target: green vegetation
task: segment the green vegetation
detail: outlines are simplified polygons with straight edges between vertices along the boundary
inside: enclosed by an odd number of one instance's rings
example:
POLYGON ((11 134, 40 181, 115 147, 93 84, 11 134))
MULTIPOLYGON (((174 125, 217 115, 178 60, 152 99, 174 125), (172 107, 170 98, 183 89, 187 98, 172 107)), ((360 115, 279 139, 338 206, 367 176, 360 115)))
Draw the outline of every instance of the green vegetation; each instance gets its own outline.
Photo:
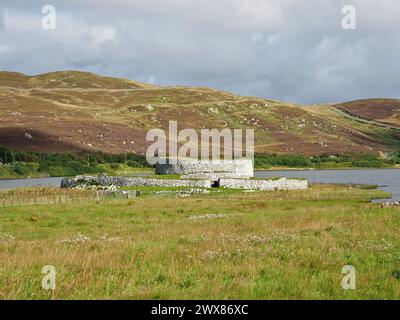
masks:
MULTIPOLYGON (((148 164, 144 156, 133 154, 120 154, 90 153, 84 152, 77 154, 54 154, 34 152, 24 152, 11 150, 0 146, 0 179, 13 178, 57 176, 73 176, 83 174, 94 174, 105 173, 111 175, 127 175, 142 172, 152 173, 151 168, 148 164)), ((303 155, 271 154, 255 154, 255 169, 267 169, 273 167, 330 169, 341 168, 388 168, 400 163, 400 152, 393 152, 388 159, 383 159, 376 155, 372 154, 356 154, 352 153, 333 155, 325 155, 309 157, 303 155)), ((152 175, 151 177, 162 179, 178 179, 179 175, 152 175)))
POLYGON ((194 195, 184 199, 173 195, 161 197, 147 196, 129 200, 112 200, 97 204, 93 201, 53 205, 16 206, 0 208, 0 297, 7 299, 400 299, 399 265, 400 227, 399 208, 383 208, 368 201, 372 198, 386 196, 384 192, 377 190, 365 190, 352 186, 327 186, 319 185, 303 191, 194 195), (55 292, 42 290, 41 284, 43 275, 41 271, 44 265, 53 265, 57 272, 55 292), (342 290, 342 268, 345 264, 356 267, 357 290, 342 290))
POLYGON ((126 89, 151 88, 155 86, 124 79, 99 76, 93 73, 77 71, 59 71, 47 73, 35 76, 28 76, 21 73, 2 71, 0 74, 0 86, 11 86, 17 88, 74 88, 97 89, 101 88, 114 89, 126 89))
POLYGON ((11 150, 4 147, 0 147, 0 178, 40 177, 41 176, 73 176, 81 174, 91 174, 106 173, 111 175, 118 174, 122 171, 128 173, 130 168, 143 168, 148 167, 145 157, 133 154, 117 155, 98 153, 60 154, 53 154, 33 152, 23 152, 11 150))
POLYGON ((386 168, 400 163, 400 152, 395 152, 387 159, 381 159, 378 155, 361 153, 357 154, 353 153, 332 155, 324 155, 309 157, 302 155, 268 154, 255 154, 255 167, 259 168, 282 167, 299 168, 333 169, 338 168, 386 168))

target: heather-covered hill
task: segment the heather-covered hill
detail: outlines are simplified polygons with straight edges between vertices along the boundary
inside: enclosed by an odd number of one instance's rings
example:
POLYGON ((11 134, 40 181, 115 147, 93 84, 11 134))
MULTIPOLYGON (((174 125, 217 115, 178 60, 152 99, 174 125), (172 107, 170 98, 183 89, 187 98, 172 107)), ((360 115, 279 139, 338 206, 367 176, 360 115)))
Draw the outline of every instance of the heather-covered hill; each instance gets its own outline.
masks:
POLYGON ((169 120, 178 120, 178 129, 191 128, 198 130, 205 128, 255 128, 256 152, 301 153, 307 155, 347 152, 360 152, 375 153, 392 150, 399 147, 399 131, 366 122, 361 122, 343 113, 334 106, 320 105, 298 105, 252 97, 244 97, 229 93, 201 87, 159 87, 122 79, 103 77, 94 74, 75 71, 64 71, 35 76, 26 76, 20 73, 0 72, 0 145, 20 150, 54 152, 87 150, 120 153, 134 152, 140 154, 144 153, 149 143, 145 141, 146 132, 154 127, 167 129, 169 120))

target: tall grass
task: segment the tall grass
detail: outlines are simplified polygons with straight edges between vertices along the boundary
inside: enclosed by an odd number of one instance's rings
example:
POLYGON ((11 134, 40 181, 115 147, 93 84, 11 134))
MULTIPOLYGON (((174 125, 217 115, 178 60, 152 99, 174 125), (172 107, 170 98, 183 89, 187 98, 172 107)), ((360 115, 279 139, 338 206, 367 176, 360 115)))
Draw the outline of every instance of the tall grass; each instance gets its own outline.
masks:
POLYGON ((91 201, 95 201, 95 193, 92 191, 83 190, 65 189, 44 187, 42 188, 22 188, 10 190, 0 190, 0 206, 4 207, 9 206, 32 205, 66 204, 71 203, 77 203, 91 201))
POLYGON ((322 299, 400 299, 399 263, 400 233, 400 212, 398 208, 382 208, 368 201, 375 197, 383 197, 386 193, 376 190, 365 190, 350 186, 327 186, 319 185, 303 191, 293 191, 196 195, 189 198, 165 197, 143 197, 115 202, 62 204, 54 205, 6 207, 0 209, 0 297, 10 299, 322 299), (352 264, 357 270, 357 290, 344 290, 341 286, 342 266, 352 264), (43 265, 54 265, 57 273, 55 292, 44 291, 41 286, 43 265))

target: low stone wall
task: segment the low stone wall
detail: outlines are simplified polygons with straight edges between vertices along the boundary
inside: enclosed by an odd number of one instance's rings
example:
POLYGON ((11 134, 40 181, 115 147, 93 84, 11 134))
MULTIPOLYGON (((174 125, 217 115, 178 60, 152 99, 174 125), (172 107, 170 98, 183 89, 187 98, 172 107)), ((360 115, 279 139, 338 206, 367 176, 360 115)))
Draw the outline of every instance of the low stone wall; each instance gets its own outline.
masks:
POLYGON ((61 188, 73 188, 83 186, 99 185, 104 186, 110 186, 112 185, 120 187, 141 186, 175 187, 185 187, 208 188, 212 187, 212 182, 209 180, 181 180, 159 179, 154 179, 139 177, 121 177, 117 176, 113 177, 104 175, 97 176, 78 176, 74 178, 64 178, 61 182, 61 188))
POLYGON ((185 159, 174 159, 174 163, 172 159, 163 159, 156 164, 156 173, 161 174, 176 174, 180 175, 214 173, 227 173, 234 177, 253 177, 254 175, 252 160, 247 159, 229 160, 207 160, 185 159))
POLYGON ((138 187, 142 186, 157 187, 180 187, 203 188, 219 187, 224 188, 262 190, 285 190, 308 189, 308 180, 302 180, 282 178, 277 180, 261 180, 239 179, 235 179, 219 178, 216 184, 213 183, 214 179, 193 180, 185 179, 174 180, 170 179, 154 179, 142 177, 127 177, 99 175, 100 176, 78 176, 74 178, 64 178, 61 183, 61 188, 87 188, 104 189, 104 187, 110 187, 108 191, 113 191, 118 187, 138 187))
POLYGON ((229 179, 220 179, 218 185, 223 188, 243 189, 264 190, 287 190, 308 189, 308 180, 301 180, 282 178, 278 180, 251 180, 229 179))
POLYGON ((124 190, 110 191, 101 190, 96 192, 96 195, 98 198, 103 197, 128 199, 136 198, 137 197, 141 195, 140 191, 134 190, 128 190, 126 191, 124 190))

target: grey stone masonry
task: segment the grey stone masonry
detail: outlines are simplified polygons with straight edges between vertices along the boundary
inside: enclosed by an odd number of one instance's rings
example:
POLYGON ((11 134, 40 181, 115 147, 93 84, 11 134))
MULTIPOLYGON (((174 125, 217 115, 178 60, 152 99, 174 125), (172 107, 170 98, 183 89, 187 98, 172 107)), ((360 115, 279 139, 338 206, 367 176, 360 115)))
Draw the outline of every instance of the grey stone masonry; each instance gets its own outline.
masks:
POLYGON ((140 177, 128 177, 112 176, 101 175, 97 176, 78 176, 74 178, 64 178, 61 182, 61 188, 73 188, 83 186, 99 185, 103 186, 107 186, 114 185, 119 187, 142 186, 176 187, 185 187, 208 188, 212 187, 212 181, 208 180, 182 180, 160 179, 155 179, 140 177))
POLYGON ((242 189, 265 190, 289 190, 308 189, 308 181, 306 180, 289 179, 285 178, 282 178, 277 180, 251 180, 229 179, 220 179, 218 183, 219 187, 224 188, 242 189))
POLYGON ((213 181, 217 181, 222 178, 231 179, 250 179, 250 177, 244 175, 242 176, 230 173, 190 173, 192 174, 188 174, 182 175, 179 177, 182 179, 204 179, 213 181))
POLYGON ((176 174, 181 175, 204 174, 212 173, 215 174, 227 174, 233 178, 249 178, 254 176, 253 165, 252 160, 248 159, 226 160, 201 160, 185 158, 176 159, 162 158, 156 165, 156 174, 176 174))
POLYGON ((140 191, 136 190, 125 190, 109 191, 101 190, 96 192, 96 196, 99 198, 100 197, 121 198, 131 199, 140 196, 140 191))

